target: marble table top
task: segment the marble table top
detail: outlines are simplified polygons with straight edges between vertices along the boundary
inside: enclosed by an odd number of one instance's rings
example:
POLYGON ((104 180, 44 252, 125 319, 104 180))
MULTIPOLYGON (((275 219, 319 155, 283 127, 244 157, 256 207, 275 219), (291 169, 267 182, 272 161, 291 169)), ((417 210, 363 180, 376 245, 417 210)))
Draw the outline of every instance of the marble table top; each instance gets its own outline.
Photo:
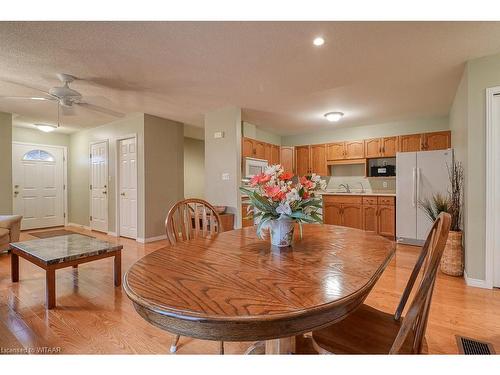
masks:
POLYGON ((97 255, 100 255, 122 249, 122 245, 107 242, 91 237, 78 234, 71 234, 62 236, 11 243, 12 247, 37 259, 47 265, 57 264, 97 255))

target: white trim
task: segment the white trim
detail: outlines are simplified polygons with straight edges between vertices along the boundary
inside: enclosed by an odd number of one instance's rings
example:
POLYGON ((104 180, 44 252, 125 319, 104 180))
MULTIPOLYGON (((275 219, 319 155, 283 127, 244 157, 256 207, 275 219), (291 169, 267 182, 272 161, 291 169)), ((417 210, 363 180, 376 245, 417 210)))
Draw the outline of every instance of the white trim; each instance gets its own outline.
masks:
MULTIPOLYGON (((137 180, 136 185, 137 191, 137 217, 139 215, 139 175, 138 171, 139 153, 139 148, 138 137, 137 133, 132 133, 130 134, 124 135, 114 138, 115 152, 115 224, 116 236, 120 238, 120 212, 119 189, 119 180, 120 176, 119 172, 120 168, 119 163, 119 159, 120 151, 118 146, 120 141, 132 138, 135 138, 137 155, 136 172, 137 180)), ((136 240, 140 242, 138 237, 136 232, 136 240)), ((139 225, 138 217, 136 219, 137 225, 139 225)), ((137 231, 138 233, 139 228, 137 227, 137 231)))
POLYGON ((62 149, 63 153, 63 203, 64 225, 67 226, 69 222, 68 197, 68 157, 67 146, 35 143, 27 142, 12 141, 12 144, 35 146, 58 148, 62 149))
POLYGON ((486 198, 486 214, 485 237, 485 277, 484 284, 486 288, 493 288, 494 272, 494 254, 500 254, 500 234, 498 230, 500 222, 500 218, 497 212, 500 205, 500 196, 497 194, 500 189, 500 174, 496 172, 500 169, 500 149, 498 140, 500 139, 500 129, 493 124, 492 114, 493 106, 493 96, 500 93, 500 86, 489 88, 486 89, 486 198))
POLYGON ((470 278, 468 277, 466 272, 464 272, 464 278, 467 285, 467 286, 480 288, 491 289, 493 288, 487 284, 486 280, 476 279, 470 278))
POLYGON ((73 223, 69 222, 67 225, 67 226, 71 226, 75 227, 80 228, 91 231, 91 228, 88 226, 80 224, 73 223))
POLYGON ((168 237, 166 234, 158 236, 145 238, 137 238, 136 241, 140 243, 148 243, 163 240, 167 239, 168 237))
MULTIPOLYGON (((92 145, 100 143, 106 143, 107 153, 106 169, 107 189, 108 193, 109 191, 109 139, 105 139, 96 141, 89 142, 89 148, 88 152, 89 158, 89 184, 92 184, 92 162, 90 157, 91 153, 92 145)), ((106 225, 108 231, 109 229, 109 194, 106 197, 106 225)), ((89 208, 90 216, 94 217, 92 209, 92 193, 90 190, 90 186, 88 186, 89 190, 89 208)), ((89 221, 89 225, 92 229, 92 222, 89 221)))
POLYGON ((115 237, 119 237, 118 236, 116 232, 107 232, 107 235, 115 237))

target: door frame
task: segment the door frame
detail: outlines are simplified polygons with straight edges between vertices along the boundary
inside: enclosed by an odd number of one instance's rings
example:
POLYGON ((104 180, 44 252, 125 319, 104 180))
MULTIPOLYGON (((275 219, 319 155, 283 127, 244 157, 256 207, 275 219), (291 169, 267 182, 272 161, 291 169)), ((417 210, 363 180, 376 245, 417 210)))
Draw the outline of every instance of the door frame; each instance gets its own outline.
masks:
POLYGON ((116 176, 115 181, 115 223, 116 237, 120 237, 120 196, 119 192, 120 180, 120 154, 119 145, 120 141, 128 139, 134 138, 136 143, 137 156, 136 171, 136 177, 137 199, 137 216, 136 220, 137 224, 137 229, 136 236, 135 240, 139 242, 138 240, 139 238, 138 234, 139 226, 138 215, 139 217, 139 184, 138 163, 139 155, 138 138, 137 133, 130 133, 132 134, 123 135, 118 137, 114 139, 115 149, 116 150, 115 165, 116 176))
POLYGON ((20 145, 24 145, 37 147, 49 147, 62 149, 63 153, 63 208, 64 222, 64 226, 68 226, 69 221, 68 202, 68 184, 67 179, 68 173, 68 165, 67 146, 55 145, 37 143, 27 142, 12 141, 12 145, 16 144, 20 145))
MULTIPOLYGON (((92 162, 90 157, 92 145, 100 143, 106 143, 107 152, 106 175, 108 190, 109 193, 109 189, 109 139, 105 139, 99 140, 89 142, 89 152, 88 150, 89 158, 89 193, 90 191, 89 198, 89 213, 93 218, 92 209, 92 193, 90 190, 90 185, 92 182, 92 162)), ((107 199, 106 216, 107 228, 106 233, 109 233, 109 194, 108 194, 106 198, 107 199)), ((92 224, 93 223, 89 222, 89 226, 92 231, 92 224)))
POLYGON ((493 123, 493 100, 495 95, 500 95, 500 86, 486 88, 486 198, 485 252, 485 281, 479 280, 476 286, 492 289, 494 284, 495 272, 494 263, 495 257, 500 257, 500 234, 497 229, 500 224, 500 215, 498 211, 500 207, 500 173, 497 172, 500 167, 500 146, 497 141, 500 136, 500 128, 493 123))

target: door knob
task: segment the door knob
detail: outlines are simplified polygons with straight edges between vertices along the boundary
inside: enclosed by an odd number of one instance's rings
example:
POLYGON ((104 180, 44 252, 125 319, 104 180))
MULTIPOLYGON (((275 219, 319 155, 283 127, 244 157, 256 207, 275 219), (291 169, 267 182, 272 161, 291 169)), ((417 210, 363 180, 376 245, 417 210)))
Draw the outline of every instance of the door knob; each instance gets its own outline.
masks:
POLYGON ((15 184, 17 185, 14 185, 14 188, 17 188, 15 189, 19 188, 19 185, 15 184))
POLYGON ((125 196, 125 193, 123 192, 119 195, 124 196, 125 196))
POLYGON ((14 195, 16 196, 20 193, 18 191, 14 191, 14 195))
POLYGON ((107 191, 103 191, 103 194, 107 194, 107 191))

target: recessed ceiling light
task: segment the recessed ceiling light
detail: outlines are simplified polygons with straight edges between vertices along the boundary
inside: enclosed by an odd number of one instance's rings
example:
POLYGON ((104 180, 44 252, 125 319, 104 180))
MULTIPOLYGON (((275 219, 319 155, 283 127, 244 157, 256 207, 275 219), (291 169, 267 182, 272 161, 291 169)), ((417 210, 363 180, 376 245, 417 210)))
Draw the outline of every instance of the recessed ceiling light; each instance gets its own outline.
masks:
POLYGON ((35 124, 35 125, 40 131, 48 133, 54 131, 57 127, 58 126, 47 124, 35 124))
POLYGON ((320 37, 316 37, 313 41, 313 44, 316 46, 322 46, 325 42, 324 38, 320 37))
POLYGON ((340 112, 329 112, 324 115, 327 120, 331 122, 338 122, 344 115, 344 113, 340 112))

